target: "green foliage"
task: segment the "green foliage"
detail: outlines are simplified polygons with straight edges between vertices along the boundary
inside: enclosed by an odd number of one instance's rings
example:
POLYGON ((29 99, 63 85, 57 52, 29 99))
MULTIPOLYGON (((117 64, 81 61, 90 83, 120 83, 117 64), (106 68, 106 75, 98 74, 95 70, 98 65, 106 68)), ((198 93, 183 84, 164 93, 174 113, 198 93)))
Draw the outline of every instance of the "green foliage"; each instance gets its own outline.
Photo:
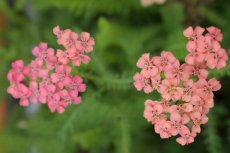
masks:
MULTIPOLYGON (((61 47, 56 45, 55 38, 51 33, 54 26, 59 25, 63 28, 70 28, 77 32, 88 31, 95 39, 96 45, 91 57, 92 59, 89 65, 83 65, 79 68, 73 68, 73 73, 82 76, 87 86, 87 90, 83 95, 83 101, 81 105, 74 105, 67 109, 63 115, 51 114, 46 106, 34 105, 38 110, 30 113, 33 108, 10 107, 6 124, 6 130, 0 134, 0 141, 6 153, 35 153, 48 153, 52 152, 59 153, 67 152, 72 153, 141 153, 173 153, 177 152, 182 153, 218 153, 229 152, 230 138, 229 101, 229 89, 228 85, 230 73, 230 63, 222 70, 210 70, 210 77, 221 79, 223 89, 216 94, 215 106, 210 112, 208 125, 202 128, 202 134, 196 138, 195 142, 189 146, 182 147, 176 143, 174 139, 162 140, 154 133, 152 125, 143 118, 144 100, 149 99, 160 99, 159 95, 155 93, 148 95, 136 91, 132 84, 134 75, 137 70, 136 62, 142 53, 149 52, 153 55, 159 55, 162 50, 171 50, 176 57, 182 62, 187 52, 185 47, 186 39, 182 33, 185 25, 195 25, 188 19, 190 15, 197 16, 197 22, 202 26, 217 25, 223 30, 224 36, 223 44, 224 48, 229 49, 230 34, 230 12, 228 7, 230 3, 223 0, 217 1, 212 0, 206 6, 204 0, 192 2, 198 3, 199 7, 187 5, 188 1, 180 1, 168 0, 166 4, 159 6, 154 6, 143 8, 138 0, 54 0, 18 0, 10 7, 5 0, 0 2, 0 8, 7 18, 7 26, 1 34, 8 44, 0 47, 0 61, 1 69, 0 90, 2 99, 8 97, 5 91, 7 87, 6 75, 12 61, 16 59, 23 59, 27 63, 32 59, 31 52, 32 48, 41 41, 49 42, 50 46, 56 48, 61 47), (185 13, 192 9, 192 14, 185 13)), ((18 102, 9 99, 9 105, 13 105, 18 102)))
POLYGON ((220 152, 223 153, 227 151, 224 151, 222 144, 221 139, 218 133, 218 127, 221 125, 218 125, 218 119, 219 121, 222 114, 226 112, 225 108, 221 108, 221 106, 216 106, 216 110, 212 110, 209 114, 209 122, 206 126, 206 130, 204 130, 205 142, 207 147, 206 147, 209 153, 218 153, 220 152))
MULTIPOLYGON (((127 1, 121 0, 114 1, 108 0, 100 0, 96 1, 92 0, 83 0, 85 1, 79 0, 66 0, 64 4, 62 0, 51 1, 53 0, 45 0, 47 1, 42 0, 38 1, 34 0, 32 0, 31 3, 36 9, 48 9, 51 7, 56 7, 62 9, 66 9, 72 12, 78 13, 80 12, 84 13, 89 11, 93 12, 97 12, 116 13, 121 13, 126 14, 132 9, 141 9, 140 4, 139 6, 139 1, 136 1, 132 2, 132 0, 125 0, 127 1), (113 5, 110 4, 113 3, 113 5), (43 4, 45 3, 46 5, 43 4)), ((20 1, 24 1, 26 0, 22 0, 20 1)))
POLYGON ((186 39, 183 35, 183 23, 185 19, 183 11, 183 5, 179 3, 175 3, 175 4, 162 8, 161 13, 162 11, 162 17, 164 22, 164 26, 167 31, 168 31, 169 35, 165 42, 166 42, 165 50, 170 50, 179 60, 183 60, 185 56, 187 53, 185 46, 187 40, 186 39))

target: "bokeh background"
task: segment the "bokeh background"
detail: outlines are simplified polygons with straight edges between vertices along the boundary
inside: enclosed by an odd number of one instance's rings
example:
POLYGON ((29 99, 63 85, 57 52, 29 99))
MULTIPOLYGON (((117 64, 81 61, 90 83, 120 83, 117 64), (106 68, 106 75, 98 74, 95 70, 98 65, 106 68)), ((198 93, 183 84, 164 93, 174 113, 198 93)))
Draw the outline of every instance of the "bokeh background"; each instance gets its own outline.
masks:
POLYGON ((208 124, 202 127, 202 133, 197 136, 194 143, 183 148, 175 142, 175 138, 164 140, 160 139, 159 135, 155 134, 152 125, 143 118, 144 102, 147 98, 154 99, 160 99, 156 94, 147 95, 136 91, 132 84, 132 77, 137 70, 136 62, 142 53, 149 52, 153 55, 159 55, 161 50, 171 50, 182 63, 186 54, 185 45, 186 41, 182 33, 186 27, 199 25, 205 27, 213 25, 221 28, 224 35, 222 44, 225 49, 230 50, 230 1, 224 0, 167 0, 160 3, 145 5, 138 0, 0 0, 0 153, 102 153, 218 153, 230 153, 230 64, 221 71, 210 71, 210 77, 219 78, 223 86, 221 90, 215 93, 215 107, 210 110, 208 124), (17 59, 23 59, 28 63, 33 58, 31 52, 33 47, 42 41, 48 42, 51 47, 58 48, 52 28, 57 25, 64 29, 69 28, 77 32, 88 31, 95 38, 96 44, 92 57, 92 62, 88 65, 74 68, 79 75, 84 77, 84 81, 87 85, 87 91, 83 95, 83 103, 79 105, 73 105, 67 108, 65 114, 50 113, 46 105, 34 104, 27 108, 18 107, 18 101, 13 99, 5 92, 8 85, 6 74, 11 62, 17 59))

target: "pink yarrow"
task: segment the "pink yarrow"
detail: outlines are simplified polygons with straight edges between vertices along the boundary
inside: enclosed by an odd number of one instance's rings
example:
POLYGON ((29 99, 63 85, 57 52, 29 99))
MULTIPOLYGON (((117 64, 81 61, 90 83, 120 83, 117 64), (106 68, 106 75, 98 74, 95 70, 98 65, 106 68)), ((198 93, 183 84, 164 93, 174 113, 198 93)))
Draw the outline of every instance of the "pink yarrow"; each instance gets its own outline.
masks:
POLYGON ((139 91, 143 90, 145 93, 149 94, 156 90, 161 94, 162 100, 160 101, 156 101, 146 100, 145 104, 144 117, 147 121, 152 123, 156 133, 158 133, 162 139, 165 139, 174 136, 180 136, 175 140, 183 146, 192 143, 197 134, 201 132, 201 125, 207 123, 208 119, 207 115, 209 111, 214 105, 214 91, 218 91, 221 87, 221 83, 214 78, 208 79, 208 69, 223 69, 227 64, 228 56, 226 51, 221 47, 220 43, 222 40, 223 36, 221 32, 218 28, 212 26, 205 29, 201 27, 194 27, 196 28, 188 27, 184 32, 184 36, 188 38, 187 46, 188 54, 185 58, 185 63, 181 64, 170 51, 162 51, 161 55, 159 56, 150 57, 149 53, 143 54, 137 62, 137 67, 141 69, 141 73, 137 72, 134 76, 134 86, 139 91))
POLYGON ((80 104, 82 100, 80 93, 85 92, 87 86, 83 83, 83 79, 77 75, 72 76, 71 73, 72 68, 71 68, 69 63, 72 62, 74 66, 80 66, 81 63, 87 64, 91 61, 87 54, 88 53, 93 51, 94 38, 90 37, 90 34, 86 32, 82 32, 78 40, 78 34, 69 29, 61 30, 59 26, 55 26, 53 30, 54 33, 57 37, 57 42, 65 48, 64 50, 57 49, 57 52, 53 48, 49 48, 47 42, 42 42, 33 48, 32 53, 35 57, 35 60, 32 60, 31 63, 25 66, 23 60, 18 60, 12 63, 12 67, 9 71, 7 77, 10 83, 10 85, 6 91, 14 97, 14 98, 19 99, 19 105, 24 106, 29 106, 30 103, 38 103, 47 104, 51 112, 64 113, 66 107, 72 104, 80 104))

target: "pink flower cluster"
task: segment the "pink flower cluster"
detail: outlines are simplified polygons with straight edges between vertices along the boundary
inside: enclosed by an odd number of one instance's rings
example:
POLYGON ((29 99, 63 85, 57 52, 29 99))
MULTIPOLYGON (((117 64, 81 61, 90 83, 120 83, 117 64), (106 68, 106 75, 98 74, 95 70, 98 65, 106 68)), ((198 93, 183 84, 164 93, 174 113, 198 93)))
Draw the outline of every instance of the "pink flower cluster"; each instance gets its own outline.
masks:
POLYGON ((12 67, 9 71, 7 76, 10 83, 10 85, 6 91, 15 98, 20 99, 19 104, 22 106, 29 106, 30 102, 35 103, 39 102, 43 104, 47 103, 49 108, 51 112, 63 113, 68 105, 73 104, 77 104, 81 103, 81 97, 82 96, 78 95, 86 90, 86 86, 83 82, 83 79, 77 75, 73 76, 71 74, 71 70, 70 61, 75 66, 80 66, 81 63, 88 64, 91 58, 85 54, 93 51, 94 39, 86 32, 82 32, 78 40, 78 34, 74 32, 69 29, 64 30, 60 30, 59 25, 52 30, 57 37, 58 44, 64 46, 64 50, 58 49, 56 52, 53 48, 49 48, 47 43, 42 42, 32 50, 32 54, 36 57, 29 65, 25 66, 23 60, 18 60, 12 63, 12 67))
POLYGON ((142 90, 147 94, 156 90, 160 93, 162 98, 161 101, 146 100, 145 104, 144 117, 155 126, 155 132, 159 134, 162 139, 168 138, 172 136, 180 135, 176 140, 179 144, 184 145, 192 143, 197 134, 201 132, 201 125, 207 123, 208 119, 207 115, 209 111, 214 105, 214 99, 213 91, 218 91, 221 87, 220 83, 214 78, 208 79, 208 68, 213 69, 215 68, 220 69, 226 66, 226 62, 228 58, 226 51, 221 47, 220 43, 223 37, 221 31, 217 28, 212 26, 212 27, 207 28, 207 31, 204 35, 205 29, 201 27, 196 27, 194 30, 191 26, 184 31, 184 36, 188 38, 188 42, 186 47, 189 53, 185 58, 185 63, 182 65, 170 51, 162 51, 161 56, 156 56, 151 58, 149 53, 146 53, 141 56, 137 63, 137 67, 141 69, 141 73, 136 73, 134 77, 134 85, 138 91, 142 90))
POLYGON ((141 4, 143 7, 147 7, 153 5, 153 4, 157 4, 161 5, 167 1, 165 0, 140 0, 141 4))

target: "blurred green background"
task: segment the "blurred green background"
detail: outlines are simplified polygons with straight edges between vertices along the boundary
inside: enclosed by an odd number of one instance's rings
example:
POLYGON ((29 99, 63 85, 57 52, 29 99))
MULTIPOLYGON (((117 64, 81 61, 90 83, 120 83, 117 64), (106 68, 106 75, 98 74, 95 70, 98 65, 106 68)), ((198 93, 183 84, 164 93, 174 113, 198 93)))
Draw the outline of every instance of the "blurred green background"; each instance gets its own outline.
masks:
POLYGON ((137 70, 136 62, 143 52, 149 52, 153 55, 159 55, 161 50, 171 50, 182 63, 187 52, 185 48, 186 40, 182 33, 186 27, 199 25, 205 27, 213 25, 221 28, 224 35, 222 44, 225 49, 230 50, 230 1, 224 0, 167 0, 162 5, 154 4, 144 8, 138 0, 0 0, 0 100, 0 153, 129 153, 230 153, 230 146, 230 64, 221 71, 210 71, 210 76, 220 79, 223 88, 215 94, 215 106, 209 114, 209 122, 202 129, 202 133, 197 136, 193 144, 183 147, 176 143, 174 137, 163 141, 154 131, 152 125, 143 118, 144 102, 147 98, 154 99, 160 99, 157 95, 152 94, 148 95, 136 91, 132 84, 132 77, 137 70), (31 51, 33 47, 42 41, 48 42, 51 47, 58 48, 55 37, 52 33, 52 28, 57 25, 64 29, 69 28, 77 32, 88 31, 95 38, 96 44, 94 51, 91 55, 92 59, 89 65, 74 68, 75 72, 84 78, 84 81, 87 85, 87 90, 83 95, 83 103, 79 105, 73 105, 67 108, 65 114, 50 113, 46 105, 32 105, 28 108, 18 107, 18 101, 13 99, 6 92, 7 84, 6 75, 12 61, 22 58, 28 64, 32 58, 31 51))

